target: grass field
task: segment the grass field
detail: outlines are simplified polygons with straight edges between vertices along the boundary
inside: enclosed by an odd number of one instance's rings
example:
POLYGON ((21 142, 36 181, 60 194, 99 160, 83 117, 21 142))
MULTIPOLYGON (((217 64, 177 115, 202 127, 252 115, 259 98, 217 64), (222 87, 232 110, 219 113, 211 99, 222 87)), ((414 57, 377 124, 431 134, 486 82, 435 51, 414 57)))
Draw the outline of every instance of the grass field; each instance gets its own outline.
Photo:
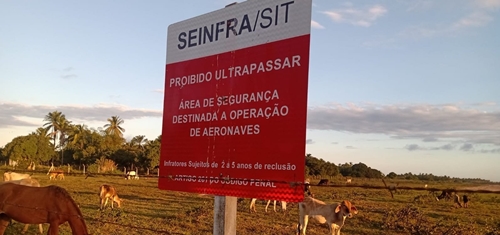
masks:
MULTIPOLYGON (((156 177, 147 179, 143 177, 139 180, 126 180, 118 176, 98 176, 85 179, 84 175, 66 176, 65 180, 49 181, 48 176, 42 173, 35 173, 32 177, 40 181, 42 186, 54 184, 65 188, 79 205, 85 218, 90 233, 95 235, 132 234, 146 235, 169 234, 212 234, 214 196, 158 190, 156 177), (104 183, 114 185, 123 201, 121 209, 99 211, 98 187, 104 183)), ((388 190, 352 188, 324 187, 312 186, 315 197, 328 203, 336 203, 348 198, 357 207, 359 214, 348 220, 342 230, 342 234, 465 234, 469 235, 480 234, 491 235, 500 234, 500 194, 468 194, 471 199, 469 208, 455 208, 452 201, 437 201, 425 191, 403 190, 397 191, 392 199, 388 190)), ((239 199, 237 206, 237 235, 268 235, 294 234, 298 216, 297 203, 289 203, 287 213, 264 212, 265 203, 262 199, 257 201, 257 213, 248 213, 250 199, 239 199)), ((311 221, 307 230, 309 235, 322 235, 328 232, 326 225, 311 221)), ((5 235, 16 235, 21 233, 23 225, 14 221, 7 229, 5 235)), ((441 184, 426 182, 430 187, 443 188, 477 187, 479 185, 441 184)), ((400 181, 399 186, 421 186, 423 182, 400 181)), ((361 185, 382 185, 381 180, 355 182, 361 185)), ((61 235, 72 234, 67 223, 61 226, 61 235)), ((27 234, 36 234, 37 226, 31 225, 27 234)), ((44 231, 48 230, 48 224, 44 224, 44 231)))

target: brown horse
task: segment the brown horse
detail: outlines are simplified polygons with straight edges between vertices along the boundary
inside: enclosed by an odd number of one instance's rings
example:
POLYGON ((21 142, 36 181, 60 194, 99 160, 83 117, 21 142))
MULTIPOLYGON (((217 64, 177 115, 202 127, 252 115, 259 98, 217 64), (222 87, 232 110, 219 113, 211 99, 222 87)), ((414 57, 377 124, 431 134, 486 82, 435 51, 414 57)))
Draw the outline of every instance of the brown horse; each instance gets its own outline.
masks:
MULTIPOLYGON (((18 180, 14 180, 0 183, 1 184, 8 183, 6 182, 11 183, 23 185, 34 187, 40 187, 40 183, 35 179, 30 178, 26 178, 24 179, 18 180)), ((22 234, 23 234, 28 230, 29 224, 26 224, 23 230, 22 229, 22 234)), ((40 234, 43 234, 43 229, 42 224, 39 224, 39 230, 40 234)))
POLYGON ((78 206, 65 189, 58 186, 53 185, 45 187, 33 187, 8 183, 0 185, 0 235, 3 235, 11 219, 24 223, 29 224, 49 223, 48 235, 59 235, 59 225, 68 222, 71 228, 73 235, 88 235, 88 231, 82 214, 78 206))

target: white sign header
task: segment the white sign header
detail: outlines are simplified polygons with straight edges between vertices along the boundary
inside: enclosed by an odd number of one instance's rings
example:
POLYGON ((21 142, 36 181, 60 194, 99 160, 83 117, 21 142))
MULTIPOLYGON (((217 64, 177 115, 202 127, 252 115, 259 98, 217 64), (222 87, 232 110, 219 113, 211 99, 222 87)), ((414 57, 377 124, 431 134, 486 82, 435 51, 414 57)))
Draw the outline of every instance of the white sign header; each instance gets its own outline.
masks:
POLYGON ((299 36, 310 34, 311 5, 313 0, 248 0, 243 2, 209 13, 183 21, 170 25, 168 29, 167 44, 167 64, 183 61, 240 49, 299 36))

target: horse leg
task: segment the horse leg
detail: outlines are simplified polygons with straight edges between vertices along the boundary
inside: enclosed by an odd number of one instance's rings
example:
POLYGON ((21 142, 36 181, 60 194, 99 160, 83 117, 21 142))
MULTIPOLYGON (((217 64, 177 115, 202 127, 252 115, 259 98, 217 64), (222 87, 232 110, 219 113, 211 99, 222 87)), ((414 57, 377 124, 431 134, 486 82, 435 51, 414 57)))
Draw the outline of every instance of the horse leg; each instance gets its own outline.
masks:
POLYGON ((256 210, 255 203, 257 199, 256 198, 252 198, 250 205, 250 213, 255 212, 256 212, 256 210))
POLYGON ((25 224, 25 225, 21 233, 23 234, 28 230, 29 224, 25 224))
POLYGON ((105 208, 108 202, 108 198, 105 199, 104 208, 105 208))
POLYGON ((11 220, 8 216, 4 214, 0 214, 0 235, 3 235, 5 231, 11 220))
POLYGON ((59 233, 59 225, 56 223, 50 223, 50 224, 47 235, 58 235, 59 233))

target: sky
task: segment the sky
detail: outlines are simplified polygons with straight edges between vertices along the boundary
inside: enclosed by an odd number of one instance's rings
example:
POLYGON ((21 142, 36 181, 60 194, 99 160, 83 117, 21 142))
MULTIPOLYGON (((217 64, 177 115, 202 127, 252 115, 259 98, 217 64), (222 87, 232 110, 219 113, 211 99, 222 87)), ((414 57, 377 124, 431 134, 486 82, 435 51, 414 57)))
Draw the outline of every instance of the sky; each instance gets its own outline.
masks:
MULTIPOLYGON (((333 163, 361 162, 384 173, 431 173, 435 175, 500 181, 500 44, 500 0, 382 0, 348 1, 313 0, 311 28, 306 153, 333 163)), ((149 1, 79 1, 53 0, 45 1, 3 0, 0 4, 0 148, 18 136, 27 135, 43 125, 45 115, 56 110, 62 112, 74 124, 84 124, 92 128, 102 127, 112 115, 124 119, 125 139, 144 134, 150 141, 161 134, 163 108, 167 27, 171 24, 219 9, 234 1, 221 0, 149 1)))

